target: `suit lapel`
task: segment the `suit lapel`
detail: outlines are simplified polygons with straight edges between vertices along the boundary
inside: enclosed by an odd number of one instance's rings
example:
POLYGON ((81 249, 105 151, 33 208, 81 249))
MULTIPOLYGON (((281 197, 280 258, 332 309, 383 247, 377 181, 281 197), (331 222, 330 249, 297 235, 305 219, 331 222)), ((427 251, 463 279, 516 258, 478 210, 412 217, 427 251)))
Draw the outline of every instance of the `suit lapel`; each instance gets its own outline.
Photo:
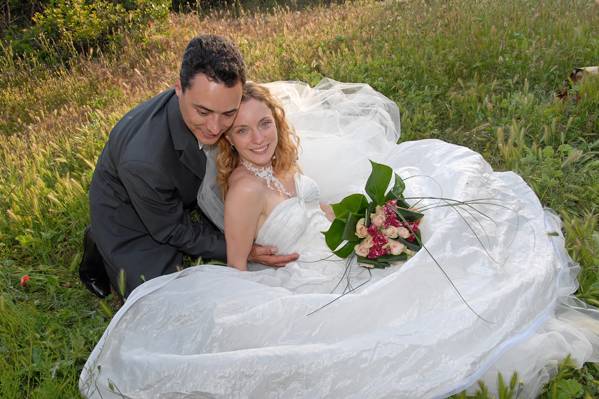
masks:
POLYGON ((197 140, 184 122, 179 108, 178 97, 174 94, 168 104, 168 123, 170 132, 174 147, 179 153, 179 160, 195 175, 202 180, 205 174, 206 160, 205 152, 199 149, 197 140))

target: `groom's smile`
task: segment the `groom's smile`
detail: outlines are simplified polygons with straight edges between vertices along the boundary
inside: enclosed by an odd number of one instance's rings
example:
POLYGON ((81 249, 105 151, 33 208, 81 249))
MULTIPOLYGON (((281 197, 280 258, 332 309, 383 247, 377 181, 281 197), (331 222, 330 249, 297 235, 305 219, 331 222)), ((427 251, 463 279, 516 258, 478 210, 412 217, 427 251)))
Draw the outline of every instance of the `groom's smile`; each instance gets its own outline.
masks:
POLYGON ((242 93, 242 86, 241 81, 230 87, 222 83, 209 79, 204 73, 198 73, 190 82, 189 87, 183 88, 179 81, 175 86, 183 119, 190 130, 202 145, 210 145, 215 143, 220 137, 232 124, 238 111, 242 93))

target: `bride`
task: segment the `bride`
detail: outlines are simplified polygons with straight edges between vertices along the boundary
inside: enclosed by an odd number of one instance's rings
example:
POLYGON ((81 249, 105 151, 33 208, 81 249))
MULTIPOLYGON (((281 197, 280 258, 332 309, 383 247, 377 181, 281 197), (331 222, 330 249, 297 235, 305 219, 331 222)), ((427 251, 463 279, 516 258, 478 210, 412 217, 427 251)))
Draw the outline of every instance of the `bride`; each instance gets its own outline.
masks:
POLYGON ((395 144, 399 137, 399 113, 395 104, 366 85, 346 84, 325 80, 313 89, 300 83, 278 82, 262 86, 248 83, 234 126, 221 140, 206 173, 214 177, 205 181, 199 193, 201 207, 226 233, 228 266, 202 265, 148 281, 135 290, 111 322, 82 370, 79 389, 86 398, 442 398, 475 386, 481 379, 493 390, 499 371, 507 379, 518 371, 521 397, 534 397, 562 359, 571 354, 575 362, 598 361, 599 314, 573 298, 578 268, 566 254, 558 217, 544 210, 533 192, 520 177, 510 172, 496 172, 474 151, 433 139, 395 144), (418 207, 427 209, 420 228, 426 251, 422 250, 405 262, 375 272, 330 255, 321 232, 328 229, 330 209, 319 202, 331 203, 362 189, 369 171, 369 160, 389 165, 406 181, 406 195, 418 207), (279 253, 300 253, 299 260, 280 268, 265 268, 245 262, 252 243, 277 246, 279 253), (443 207, 424 197, 474 201, 473 208, 443 207), (298 139, 286 120, 292 123, 302 141, 298 163, 298 139), (225 192, 224 207, 219 193, 225 192), (356 289, 345 295, 350 285, 356 289))

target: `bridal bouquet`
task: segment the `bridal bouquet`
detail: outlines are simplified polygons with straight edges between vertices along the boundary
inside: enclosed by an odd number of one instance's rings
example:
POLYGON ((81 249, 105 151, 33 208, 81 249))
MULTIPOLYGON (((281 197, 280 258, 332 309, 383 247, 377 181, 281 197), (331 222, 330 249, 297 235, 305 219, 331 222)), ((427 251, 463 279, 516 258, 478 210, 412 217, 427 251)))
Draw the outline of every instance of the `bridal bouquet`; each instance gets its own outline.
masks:
POLYGON ((366 183, 365 189, 367 196, 363 194, 353 194, 346 197, 340 202, 332 205, 335 217, 328 231, 324 232, 326 244, 339 257, 346 258, 355 254, 359 263, 368 268, 384 268, 390 266, 391 262, 405 260, 418 251, 422 246, 420 236, 419 225, 423 215, 410 207, 403 195, 405 184, 401 178, 388 166, 371 161, 372 171, 366 183), (395 184, 387 192, 393 175, 395 184))

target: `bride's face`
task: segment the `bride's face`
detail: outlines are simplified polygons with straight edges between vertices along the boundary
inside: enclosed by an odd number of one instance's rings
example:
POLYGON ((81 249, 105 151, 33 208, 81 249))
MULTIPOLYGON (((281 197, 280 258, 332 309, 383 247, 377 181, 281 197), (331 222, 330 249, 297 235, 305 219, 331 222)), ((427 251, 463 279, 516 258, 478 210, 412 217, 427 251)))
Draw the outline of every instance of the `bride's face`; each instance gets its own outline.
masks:
POLYGON ((238 152, 240 157, 258 166, 264 166, 270 164, 274 155, 278 141, 276 124, 272 113, 268 106, 264 103, 252 98, 241 103, 238 113, 232 128, 227 134, 226 138, 235 148, 238 152))

